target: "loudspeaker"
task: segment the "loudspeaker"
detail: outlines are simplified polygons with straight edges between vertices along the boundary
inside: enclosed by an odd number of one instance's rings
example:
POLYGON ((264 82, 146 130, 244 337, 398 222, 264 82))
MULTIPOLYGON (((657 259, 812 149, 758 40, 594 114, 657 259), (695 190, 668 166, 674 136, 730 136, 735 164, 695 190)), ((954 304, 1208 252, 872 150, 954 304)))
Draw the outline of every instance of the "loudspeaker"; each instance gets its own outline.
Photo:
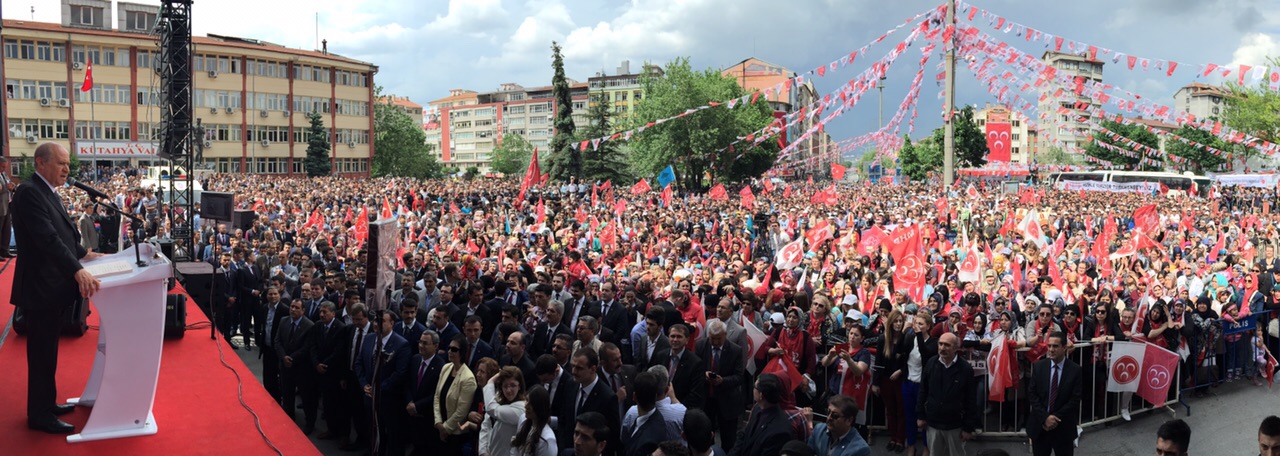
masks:
POLYGON ((208 315, 210 311, 214 269, 211 264, 203 262, 177 262, 175 266, 178 279, 192 299, 196 302, 200 309, 208 315))
POLYGON ((163 238, 165 239, 157 239, 156 241, 159 245, 161 251, 167 259, 173 260, 174 258, 173 252, 174 252, 174 239, 163 238))
POLYGON ((168 294, 166 298, 164 332, 164 338, 183 338, 186 327, 186 312, 187 296, 182 294, 168 294))
POLYGON ((100 225, 99 252, 106 253, 117 253, 119 250, 119 233, 121 216, 117 214, 107 216, 100 216, 96 218, 100 225))
POLYGON ((256 219, 256 213, 252 210, 235 210, 232 219, 232 230, 236 229, 240 229, 247 232, 253 225, 253 223, 256 219))
MULTIPOLYGON (((82 297, 77 298, 70 311, 64 314, 64 321, 61 330, 62 335, 67 336, 79 337, 84 335, 88 331, 87 318, 90 311, 88 301, 82 297)), ((28 326, 25 320, 22 307, 16 307, 13 317, 13 329, 17 334, 25 336, 28 330, 28 326)))

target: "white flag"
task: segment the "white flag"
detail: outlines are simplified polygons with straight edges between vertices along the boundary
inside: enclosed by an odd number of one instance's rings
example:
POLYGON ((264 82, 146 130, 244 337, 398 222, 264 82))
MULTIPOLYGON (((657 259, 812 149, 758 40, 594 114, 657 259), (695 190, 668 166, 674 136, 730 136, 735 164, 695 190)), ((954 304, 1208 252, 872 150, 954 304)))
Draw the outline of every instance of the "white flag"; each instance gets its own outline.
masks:
POLYGON ((1136 392, 1140 385, 1139 380, 1143 371, 1143 363, 1145 355, 1145 344, 1130 342, 1114 342, 1110 352, 1107 390, 1109 392, 1136 392))
POLYGON ((767 339, 767 337, 762 330, 757 327, 753 322, 744 321, 742 325, 744 327, 747 337, 747 347, 744 347, 744 353, 746 357, 746 368, 750 373, 755 374, 756 370, 755 358, 758 351, 762 349, 767 339))

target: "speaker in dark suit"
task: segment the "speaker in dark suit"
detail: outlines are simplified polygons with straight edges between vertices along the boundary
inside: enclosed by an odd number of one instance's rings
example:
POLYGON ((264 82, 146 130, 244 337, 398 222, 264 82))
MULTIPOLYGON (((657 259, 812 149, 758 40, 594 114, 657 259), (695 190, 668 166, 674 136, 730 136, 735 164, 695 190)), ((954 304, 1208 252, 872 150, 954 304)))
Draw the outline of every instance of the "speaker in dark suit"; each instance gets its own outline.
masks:
POLYGON ((551 349, 556 335, 563 334, 572 336, 573 335, 569 328, 561 322, 553 326, 548 322, 541 322, 538 326, 533 335, 533 340, 529 347, 530 355, 535 357, 551 353, 551 349))
POLYGON ((1066 336, 1060 333, 1049 335, 1048 357, 1033 364, 1032 384, 1029 392, 1030 410, 1025 431, 1033 444, 1033 455, 1046 456, 1050 454, 1071 456, 1074 451, 1073 441, 1077 436, 1077 428, 1082 389, 1081 367, 1066 357, 1066 336))
POLYGON ((342 366, 345 325, 341 320, 336 318, 336 306, 329 302, 318 311, 320 318, 313 327, 311 350, 309 357, 316 380, 316 391, 324 408, 327 431, 323 437, 338 437, 344 424, 340 417, 341 399, 340 381, 342 377, 342 366))
POLYGON ((436 400, 435 394, 441 370, 445 363, 445 358, 437 354, 440 341, 438 335, 421 336, 418 344, 418 354, 411 360, 403 382, 406 386, 405 391, 405 403, 413 405, 414 410, 410 415, 408 421, 411 431, 413 448, 412 455, 429 455, 442 444, 438 432, 434 432, 435 426, 434 414, 432 407, 436 400), (426 338, 429 342, 423 342, 421 338, 426 338))
POLYGON ((289 304, 282 300, 278 300, 278 295, 268 293, 268 301, 261 306, 258 321, 263 322, 256 334, 256 342, 259 348, 259 358, 263 360, 263 384, 265 388, 277 402, 281 402, 283 398, 279 379, 280 364, 278 360, 275 335, 280 332, 282 317, 289 316, 289 304))
POLYGON ((612 446, 616 448, 618 431, 613 431, 620 428, 621 418, 615 393, 598 375, 599 361, 598 354, 593 350, 583 348, 571 357, 573 383, 569 390, 561 393, 569 400, 563 402, 556 429, 557 442, 561 450, 573 448, 573 435, 576 422, 575 417, 586 412, 598 412, 604 416, 609 425, 610 434, 606 448, 612 446))
POLYGON ((12 206, 14 233, 23 257, 16 265, 10 302, 22 309, 30 329, 27 344, 28 380, 27 415, 29 427, 51 433, 71 433, 75 428, 55 417, 70 411, 74 407, 57 405, 56 373, 59 337, 65 315, 80 297, 82 288, 96 287, 98 282, 80 265, 79 260, 96 258, 99 254, 89 252, 80 245, 81 236, 53 188, 66 183, 70 156, 63 147, 53 143, 44 143, 36 149, 36 173, 14 191, 12 206))
POLYGON ((687 327, 682 324, 671 327, 668 337, 672 347, 668 350, 654 353, 650 365, 661 365, 667 367, 673 390, 680 402, 690 408, 701 408, 705 402, 707 362, 691 350, 686 348, 688 337, 687 327))
POLYGON ((360 386, 373 398, 364 401, 376 418, 376 426, 379 444, 379 454, 402 454, 406 436, 403 430, 406 426, 403 384, 412 354, 409 343, 393 331, 394 315, 387 311, 378 311, 372 319, 377 332, 367 335, 355 367, 360 386))
POLYGON ((310 330, 314 323, 303 315, 304 311, 300 299, 291 303, 289 315, 282 317, 277 331, 273 335, 273 343, 280 367, 280 385, 282 397, 281 404, 286 414, 292 418, 295 410, 295 398, 301 395, 305 422, 304 433, 309 434, 314 430, 317 408, 315 397, 312 393, 314 382, 314 368, 309 358, 313 334, 310 330))
POLYGON ((594 313, 599 316, 601 327, 601 339, 607 342, 611 342, 617 344, 621 344, 623 338, 629 338, 630 331, 633 324, 628 324, 627 313, 620 301, 613 299, 610 293, 608 299, 599 301, 595 304, 594 313))
POLYGON ((704 409, 719 429, 723 448, 727 450, 733 448, 738 421, 742 411, 743 398, 742 385, 746 377, 744 354, 742 348, 727 340, 727 331, 714 329, 724 324, 716 319, 708 327, 709 337, 698 343, 696 353, 707 365, 706 387, 705 396, 707 400, 704 409))

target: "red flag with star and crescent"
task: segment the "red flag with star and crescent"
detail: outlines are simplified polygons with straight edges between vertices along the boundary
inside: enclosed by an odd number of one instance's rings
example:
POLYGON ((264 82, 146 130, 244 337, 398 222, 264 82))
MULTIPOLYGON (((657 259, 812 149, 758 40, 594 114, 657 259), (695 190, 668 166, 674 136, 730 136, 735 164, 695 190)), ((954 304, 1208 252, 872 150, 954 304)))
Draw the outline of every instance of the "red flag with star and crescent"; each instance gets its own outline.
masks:
POLYGON ((928 267, 925 259, 922 254, 918 225, 909 227, 900 227, 889 234, 886 240, 895 264, 893 277, 895 290, 905 290, 911 298, 917 302, 924 301, 923 290, 928 267))

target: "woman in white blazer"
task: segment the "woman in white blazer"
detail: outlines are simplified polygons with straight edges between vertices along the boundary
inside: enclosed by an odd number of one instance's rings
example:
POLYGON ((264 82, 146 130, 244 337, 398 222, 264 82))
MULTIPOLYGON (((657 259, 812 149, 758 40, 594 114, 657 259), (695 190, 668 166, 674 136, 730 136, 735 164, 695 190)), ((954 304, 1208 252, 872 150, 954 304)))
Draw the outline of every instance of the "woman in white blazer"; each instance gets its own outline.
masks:
POLYGON ((515 366, 507 366, 498 371, 483 388, 485 415, 481 424, 477 453, 481 456, 505 456, 510 454, 511 442, 515 436, 522 417, 525 413, 526 399, 524 391, 523 373, 515 366))

